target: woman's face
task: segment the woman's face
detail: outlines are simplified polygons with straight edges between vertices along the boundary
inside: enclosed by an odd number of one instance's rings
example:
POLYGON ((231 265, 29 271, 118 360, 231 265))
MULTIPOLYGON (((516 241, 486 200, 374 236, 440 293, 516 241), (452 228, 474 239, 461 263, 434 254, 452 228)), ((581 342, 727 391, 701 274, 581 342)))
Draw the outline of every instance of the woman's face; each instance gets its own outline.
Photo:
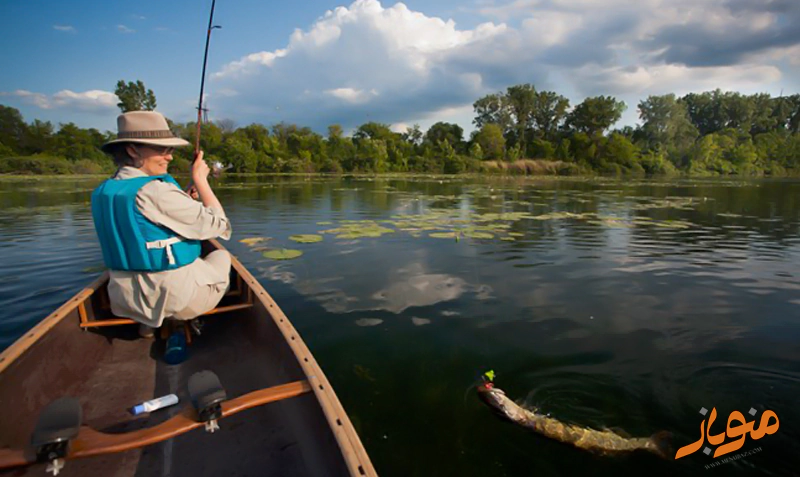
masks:
POLYGON ((132 147, 136 152, 138 159, 142 161, 141 170, 151 176, 166 174, 169 164, 172 160, 173 147, 166 147, 146 145, 136 145, 132 147))

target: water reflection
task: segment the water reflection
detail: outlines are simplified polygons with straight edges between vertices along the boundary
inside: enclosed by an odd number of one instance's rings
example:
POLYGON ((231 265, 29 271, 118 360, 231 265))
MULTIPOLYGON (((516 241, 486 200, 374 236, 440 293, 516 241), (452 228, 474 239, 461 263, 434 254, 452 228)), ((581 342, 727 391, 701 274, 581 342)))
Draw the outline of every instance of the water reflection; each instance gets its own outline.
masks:
MULTIPOLYGON (((226 176, 215 185, 234 225, 234 239, 226 244, 265 285, 306 339, 337 390, 382 475, 479 475, 577 474, 642 475, 706 474, 701 461, 671 465, 644 460, 597 460, 531 437, 495 420, 468 391, 477 371, 489 366, 499 371, 504 388, 522 401, 583 425, 618 426, 641 436, 664 428, 673 431, 681 445, 696 439, 695 418, 700 406, 773 408, 788 423, 800 418, 794 407, 799 392, 800 278, 795 265, 800 262, 800 181, 616 181, 603 179, 443 178, 327 178, 226 176), (362 219, 395 230, 378 238, 339 239, 328 233, 321 243, 297 244, 287 238, 295 234, 314 234, 362 219), (296 248, 305 253, 295 261, 275 262, 262 257, 263 247, 296 248), (237 240, 254 235, 271 238, 253 248, 237 240), (448 239, 430 238, 430 233, 453 233, 448 239)), ((90 191, 99 180, 5 182, 0 198, 0 310, 0 339, 5 347, 96 275, 101 258, 87 205, 90 191)), ((728 465, 727 472, 743 475, 752 471, 791 475, 789 463, 798 452, 799 432, 788 425, 770 440, 769 457, 728 465)))

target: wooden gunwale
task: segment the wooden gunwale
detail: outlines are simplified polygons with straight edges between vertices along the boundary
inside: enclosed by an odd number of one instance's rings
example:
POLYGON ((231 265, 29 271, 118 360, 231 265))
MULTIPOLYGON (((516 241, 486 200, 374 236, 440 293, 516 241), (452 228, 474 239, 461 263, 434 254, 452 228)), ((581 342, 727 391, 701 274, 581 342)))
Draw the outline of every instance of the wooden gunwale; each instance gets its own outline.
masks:
POLYGON ((0 373, 2 373, 5 369, 43 336, 80 305, 84 303, 97 290, 107 281, 109 276, 107 270, 92 283, 83 289, 53 312, 30 330, 0 354, 0 373))

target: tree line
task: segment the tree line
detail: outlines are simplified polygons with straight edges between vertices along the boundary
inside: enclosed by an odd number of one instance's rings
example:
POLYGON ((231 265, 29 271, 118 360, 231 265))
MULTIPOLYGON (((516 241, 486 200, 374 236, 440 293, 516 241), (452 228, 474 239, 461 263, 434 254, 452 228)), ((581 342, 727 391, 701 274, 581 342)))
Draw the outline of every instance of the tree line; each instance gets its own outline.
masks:
MULTIPOLYGON (((208 159, 230 164, 233 172, 252 173, 292 172, 297 173, 375 173, 394 172, 449 173, 480 172, 586 174, 791 175, 800 174, 800 94, 776 97, 765 94, 748 95, 717 90, 678 97, 673 94, 647 97, 638 104, 640 124, 612 129, 628 106, 611 96, 589 97, 573 107, 567 98, 553 91, 538 91, 533 84, 522 84, 479 98, 473 105, 475 130, 466 138, 460 125, 439 121, 423 132, 417 124, 398 134, 386 124, 368 121, 347 137, 340 125, 330 125, 325 135, 295 124, 279 123, 269 127, 257 123, 239 127, 230 119, 202 124, 201 145, 208 159)), ((31 173, 48 174, 113 172, 113 162, 98 149, 115 133, 81 128, 72 123, 60 124, 58 130, 49 122, 37 120, 27 124, 17 109, 0 104, 0 173, 31 173)), ((141 83, 119 81, 116 90, 121 111, 156 108, 156 96, 141 83)), ((194 143, 196 123, 169 122, 175 134, 194 143)), ((177 149, 172 171, 189 171, 192 148, 177 149)))

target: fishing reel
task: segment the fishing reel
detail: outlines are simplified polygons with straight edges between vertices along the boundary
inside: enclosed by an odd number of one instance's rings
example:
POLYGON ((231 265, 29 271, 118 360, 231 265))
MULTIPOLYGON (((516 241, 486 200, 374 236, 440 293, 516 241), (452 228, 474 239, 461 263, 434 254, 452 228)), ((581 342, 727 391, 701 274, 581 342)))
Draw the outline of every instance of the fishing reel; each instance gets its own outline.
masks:
POLYGON ((78 435, 82 420, 82 409, 77 398, 63 397, 52 402, 43 410, 38 419, 31 438, 31 443, 35 449, 37 462, 49 462, 46 468, 46 472, 56 475, 64 468, 65 464, 64 460, 68 454, 70 441, 78 435))
POLYGON ((200 422, 204 422, 206 431, 212 433, 219 429, 218 420, 222 418, 223 414, 221 404, 227 399, 227 395, 216 374, 211 371, 206 370, 195 373, 191 376, 188 382, 188 391, 193 405, 198 415, 200 422))

